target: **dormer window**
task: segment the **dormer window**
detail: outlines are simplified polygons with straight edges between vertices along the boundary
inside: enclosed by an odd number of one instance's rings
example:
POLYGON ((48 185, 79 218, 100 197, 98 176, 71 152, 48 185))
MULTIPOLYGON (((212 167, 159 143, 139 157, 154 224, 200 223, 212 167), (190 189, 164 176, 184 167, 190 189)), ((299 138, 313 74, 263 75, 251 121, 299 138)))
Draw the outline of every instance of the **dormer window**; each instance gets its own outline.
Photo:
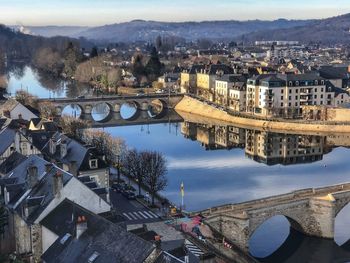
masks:
POLYGON ((289 84, 290 88, 293 84, 292 81, 290 81, 289 84))
POLYGON ((297 86, 299 86, 299 81, 296 81, 295 84, 297 86))
POLYGON ((315 85, 318 85, 318 80, 315 80, 315 85))
POLYGON ((98 168, 98 160, 96 159, 92 159, 88 162, 90 163, 90 167, 91 169, 95 169, 98 168))
POLYGON ((324 85, 324 80, 321 80, 321 85, 324 85))

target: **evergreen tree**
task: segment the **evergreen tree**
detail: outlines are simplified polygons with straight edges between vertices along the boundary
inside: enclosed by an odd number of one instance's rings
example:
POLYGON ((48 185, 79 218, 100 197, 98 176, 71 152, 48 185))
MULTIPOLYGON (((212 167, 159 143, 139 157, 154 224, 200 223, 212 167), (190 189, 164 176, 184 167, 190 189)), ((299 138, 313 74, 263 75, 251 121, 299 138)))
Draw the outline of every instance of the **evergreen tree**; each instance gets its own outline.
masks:
POLYGON ((90 58, 93 58, 98 56, 98 51, 96 46, 94 46, 91 51, 90 54, 90 58))
POLYGON ((70 77, 74 75, 76 69, 78 64, 81 60, 81 55, 77 47, 71 42, 69 42, 64 54, 64 73, 68 76, 70 77))
POLYGON ((132 68, 133 74, 139 81, 143 75, 144 76, 146 74, 144 65, 143 64, 142 60, 143 58, 141 54, 136 54, 134 57, 133 66, 132 68))
POLYGON ((146 66, 146 72, 150 80, 154 80, 159 76, 160 76, 162 72, 163 66, 160 61, 158 53, 155 47, 153 47, 150 56, 150 58, 146 66))

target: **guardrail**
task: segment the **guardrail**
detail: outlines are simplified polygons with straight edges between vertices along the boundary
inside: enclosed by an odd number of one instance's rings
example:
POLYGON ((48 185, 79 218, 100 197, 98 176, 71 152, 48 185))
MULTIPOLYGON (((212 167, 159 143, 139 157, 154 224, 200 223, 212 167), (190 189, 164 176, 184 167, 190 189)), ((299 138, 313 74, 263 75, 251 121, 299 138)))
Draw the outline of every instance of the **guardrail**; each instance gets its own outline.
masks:
POLYGON ((246 206, 258 205, 263 203, 286 200, 287 199, 295 199, 296 197, 301 198, 317 196, 319 195, 333 193, 348 190, 350 191, 350 183, 345 183, 339 184, 323 187, 315 188, 308 188, 294 191, 286 194, 282 194, 254 200, 233 204, 228 204, 214 207, 204 210, 196 212, 191 213, 191 215, 200 214, 210 214, 214 213, 242 208, 246 206))

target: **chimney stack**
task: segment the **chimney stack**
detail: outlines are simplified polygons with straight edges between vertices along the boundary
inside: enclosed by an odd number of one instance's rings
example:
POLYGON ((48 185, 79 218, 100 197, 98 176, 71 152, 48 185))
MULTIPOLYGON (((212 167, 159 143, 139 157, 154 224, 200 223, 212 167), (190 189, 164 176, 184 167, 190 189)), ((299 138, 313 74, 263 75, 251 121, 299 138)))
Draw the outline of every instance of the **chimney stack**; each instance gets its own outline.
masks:
POLYGON ((30 166, 29 168, 28 166, 27 173, 27 182, 30 188, 32 188, 37 184, 39 180, 38 179, 38 168, 35 166, 30 166))
POLYGON ((56 152, 56 145, 57 147, 56 143, 56 140, 52 138, 51 140, 50 138, 49 145, 49 150, 51 155, 54 155, 56 152))
POLYGON ((59 172, 57 172, 53 177, 53 192, 54 196, 59 198, 60 196, 61 191, 63 187, 63 174, 59 172))
POLYGON ((82 234, 86 231, 88 227, 87 226, 87 220, 85 216, 79 216, 77 220, 76 229, 76 238, 79 239, 82 234))
POLYGON ((69 171, 73 176, 77 176, 78 175, 78 171, 77 162, 75 161, 71 161, 69 165, 69 171))
POLYGON ((45 164, 45 172, 48 173, 51 169, 53 167, 52 163, 47 163, 49 164, 45 164))
POLYGON ((60 146, 60 152, 61 158, 64 158, 67 154, 67 142, 64 140, 62 140, 60 146))

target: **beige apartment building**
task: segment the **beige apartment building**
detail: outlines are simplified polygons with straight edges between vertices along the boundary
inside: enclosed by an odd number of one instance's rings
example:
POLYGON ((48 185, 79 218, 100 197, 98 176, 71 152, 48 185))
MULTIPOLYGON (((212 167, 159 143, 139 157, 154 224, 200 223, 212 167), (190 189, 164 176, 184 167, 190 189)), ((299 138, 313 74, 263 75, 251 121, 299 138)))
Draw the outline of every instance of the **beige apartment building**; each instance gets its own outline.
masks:
POLYGON ((215 87, 215 100, 218 104, 229 107, 231 110, 238 111, 245 111, 246 107, 246 77, 239 75, 226 75, 216 80, 215 87))

